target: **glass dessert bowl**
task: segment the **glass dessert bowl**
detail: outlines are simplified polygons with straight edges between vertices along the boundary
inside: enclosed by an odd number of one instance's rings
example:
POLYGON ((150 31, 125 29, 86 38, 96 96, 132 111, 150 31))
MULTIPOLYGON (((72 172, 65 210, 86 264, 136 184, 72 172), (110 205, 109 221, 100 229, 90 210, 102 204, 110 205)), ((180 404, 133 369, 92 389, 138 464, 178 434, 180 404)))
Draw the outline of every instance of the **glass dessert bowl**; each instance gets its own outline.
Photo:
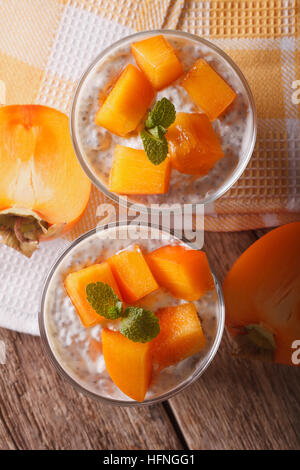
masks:
MULTIPOLYGON (((217 351, 223 334, 225 313, 221 287, 217 279, 211 272, 204 252, 194 249, 186 242, 178 239, 165 230, 153 226, 119 223, 92 230, 79 238, 60 256, 50 271, 43 290, 39 320, 41 336, 47 355, 57 371, 77 389, 95 398, 112 404, 128 406, 140 404, 147 405, 168 399, 195 381, 209 365, 217 351), (160 332, 147 329, 147 335, 153 336, 142 339, 132 337, 127 323, 122 327, 125 309, 121 319, 114 320, 101 317, 96 313, 82 309, 82 299, 78 299, 78 278, 85 276, 84 284, 104 279, 102 268, 107 269, 109 264, 115 281, 109 281, 106 272, 104 281, 110 284, 125 304, 156 313, 151 318, 159 319, 160 332), (165 279, 161 279, 155 263, 155 257, 166 251, 175 250, 196 258, 197 263, 204 263, 201 277, 206 287, 199 286, 199 273, 187 268, 188 289, 193 285, 194 292, 175 297, 172 287, 165 288, 165 279), (125 261, 120 262, 119 257, 129 253, 134 254, 137 258, 133 272, 137 277, 132 291, 132 279, 128 280, 128 285, 125 290, 122 269, 125 261), (137 369, 138 378, 149 373, 145 390, 141 392, 143 383, 135 387, 140 391, 132 393, 132 382, 123 384, 125 378, 135 373, 134 368, 144 367, 144 357, 147 361, 146 372, 137 369), (119 357, 114 354, 125 343, 124 354, 131 358, 130 372, 126 373, 127 361, 122 366, 122 372, 117 370, 119 357), (185 337, 178 342, 177 332, 171 340, 166 342, 166 334, 177 326, 177 321, 185 337), (183 300, 182 296, 192 298, 197 300, 183 300), (128 233, 134 233, 134 237, 128 238, 128 233), (127 298, 128 292, 136 297, 127 298), (170 357, 165 353, 170 348, 170 357), (152 280, 145 280, 153 275, 152 280), (151 361, 151 372, 148 366, 151 361)), ((131 269, 126 260, 126 277, 131 269)))
MULTIPOLYGON (((99 189, 116 202, 129 206, 134 203, 137 210, 144 212, 152 205, 203 204, 216 200, 230 188, 243 172, 252 154, 255 142, 257 121, 254 100, 246 80, 236 64, 221 50, 210 42, 188 33, 167 30, 138 33, 120 40, 103 51, 89 67, 80 80, 74 96, 70 118, 71 135, 76 154, 85 172, 99 189), (218 157, 204 170, 200 168, 192 169, 185 173, 186 164, 176 165, 176 159, 167 159, 160 166, 170 160, 172 171, 165 169, 164 177, 168 180, 167 184, 163 181, 160 188, 154 188, 151 195, 148 186, 155 177, 144 175, 141 169, 134 170, 134 161, 138 160, 142 154, 136 152, 144 148, 140 133, 147 122, 147 113, 161 98, 166 98, 174 105, 179 121, 176 128, 183 130, 184 137, 191 128, 185 117, 200 114, 209 122, 199 123, 200 132, 214 134, 213 138, 218 140, 219 148, 215 149, 215 143, 211 139, 204 153, 220 153, 220 146, 223 158, 218 157), (151 78, 151 71, 139 58, 139 44, 161 37, 167 44, 161 55, 168 53, 171 57, 169 70, 174 70, 174 60, 179 61, 181 68, 166 86, 156 85, 157 77, 151 78), (134 98, 138 103, 139 118, 137 128, 126 133, 123 125, 116 117, 116 102, 124 110, 123 88, 132 107, 134 98), (117 159, 123 161, 123 166, 120 172, 124 175, 126 166, 137 172, 137 180, 149 183, 142 188, 129 188, 128 192, 111 181, 112 165, 116 176, 118 168, 115 164, 117 159), (142 86, 135 74, 147 75, 154 87, 153 97, 146 84, 142 86), (213 100, 210 94, 219 89, 220 99, 215 108, 211 109, 210 104, 213 100), (124 155, 124 147, 134 149, 131 156, 124 155), (205 83, 210 83, 210 89, 205 90, 205 83), (200 98, 198 91, 204 86, 203 92, 200 98), (127 96, 133 92, 133 99, 127 96), (99 106, 103 112, 99 114, 99 106), (149 194, 141 193, 149 190, 149 194)), ((153 51, 165 46, 156 44, 147 51, 142 50, 142 60, 153 51)), ((190 141, 195 140, 194 150, 202 146, 203 139, 192 135, 190 141)), ((172 132, 170 128, 165 135, 170 149, 172 132)), ((131 116, 123 116, 126 123, 131 116)))

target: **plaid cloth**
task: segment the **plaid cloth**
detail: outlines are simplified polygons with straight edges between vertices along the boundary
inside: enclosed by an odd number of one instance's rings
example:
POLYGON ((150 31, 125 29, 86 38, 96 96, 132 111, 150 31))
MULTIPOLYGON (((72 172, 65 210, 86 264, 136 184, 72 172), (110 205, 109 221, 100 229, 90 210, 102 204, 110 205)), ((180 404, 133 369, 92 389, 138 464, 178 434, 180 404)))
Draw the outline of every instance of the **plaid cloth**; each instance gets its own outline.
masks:
MULTIPOLYGON (((80 74, 101 50, 122 36, 147 29, 164 28, 185 30, 209 39, 226 51, 240 67, 248 80, 256 100, 259 122, 257 145, 250 163, 237 184, 220 199, 206 209, 205 229, 216 231, 244 230, 277 225, 300 219, 300 107, 292 103, 293 82, 300 79, 300 6, 298 0, 237 0, 233 1, 155 0, 0 0, 0 101, 8 103, 37 103, 49 105, 68 113, 72 96, 80 74)), ((89 206, 83 218, 72 232, 71 237, 76 237, 96 224, 96 206, 107 199, 94 187, 89 206)))

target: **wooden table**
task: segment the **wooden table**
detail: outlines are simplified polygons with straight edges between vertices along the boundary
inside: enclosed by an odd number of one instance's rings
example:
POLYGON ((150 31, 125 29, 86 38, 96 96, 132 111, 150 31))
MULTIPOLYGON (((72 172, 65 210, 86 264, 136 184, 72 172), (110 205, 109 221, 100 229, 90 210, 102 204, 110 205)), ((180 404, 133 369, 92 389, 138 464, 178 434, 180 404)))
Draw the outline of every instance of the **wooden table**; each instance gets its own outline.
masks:
MULTIPOLYGON (((218 354, 209 368, 195 384, 168 402, 150 407, 138 408, 121 408, 104 405, 77 393, 71 386, 59 377, 46 358, 39 338, 0 329, 0 339, 6 343, 8 364, 0 366, 0 449, 207 449, 300 449, 300 369, 235 359, 231 358, 228 338, 225 332, 218 354)), ((229 234, 205 233, 205 244, 212 266, 221 281, 237 257, 263 233, 249 231, 229 234)))

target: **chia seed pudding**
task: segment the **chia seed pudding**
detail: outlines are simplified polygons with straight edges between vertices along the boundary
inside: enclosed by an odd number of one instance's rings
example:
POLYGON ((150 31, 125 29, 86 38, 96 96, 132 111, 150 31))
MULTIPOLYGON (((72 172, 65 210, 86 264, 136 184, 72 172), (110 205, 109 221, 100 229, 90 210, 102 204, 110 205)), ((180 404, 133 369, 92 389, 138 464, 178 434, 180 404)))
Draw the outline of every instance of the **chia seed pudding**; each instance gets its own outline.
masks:
MULTIPOLYGON (((101 397, 124 402, 130 402, 134 401, 119 390, 111 380, 106 370, 104 359, 101 349, 96 355, 91 352, 91 341, 101 342, 101 333, 104 326, 114 330, 118 329, 118 321, 108 321, 104 324, 86 328, 82 324, 71 301, 64 288, 63 282, 68 273, 105 260, 111 255, 132 245, 138 243, 146 253, 165 245, 175 244, 181 244, 188 248, 184 243, 157 229, 151 229, 152 238, 149 239, 149 228, 142 226, 135 233, 134 240, 128 237, 127 226, 120 226, 96 232, 86 237, 72 248, 60 261, 56 267, 51 278, 44 298, 43 317, 43 325, 48 344, 56 360, 67 375, 83 388, 101 397)), ((195 374, 199 369, 204 368, 216 346, 217 340, 223 321, 219 296, 216 288, 202 296, 195 304, 207 342, 205 348, 198 353, 173 366, 168 367, 158 373, 154 370, 152 381, 144 401, 154 399, 170 391, 195 374)), ((163 288, 139 300, 136 304, 155 312, 158 308, 177 305, 186 301, 174 298, 163 288)))
MULTIPOLYGON (((126 196, 129 202, 141 204, 148 206, 152 204, 187 204, 204 203, 211 199, 215 199, 214 195, 231 180, 234 174, 240 167, 250 150, 255 135, 254 126, 253 103, 250 103, 249 92, 238 74, 225 58, 208 45, 191 36, 185 37, 173 32, 162 32, 174 49, 186 73, 198 58, 203 58, 211 65, 236 92, 237 96, 233 103, 224 114, 213 122, 214 129, 219 138, 225 156, 214 167, 207 175, 200 177, 180 173, 176 169, 172 170, 169 193, 161 195, 134 195, 126 196)), ((99 100, 123 69, 130 63, 136 64, 130 50, 130 44, 138 39, 127 38, 119 44, 113 45, 107 53, 99 60, 85 77, 78 93, 74 113, 73 131, 78 148, 85 165, 94 176, 102 189, 108 187, 109 175, 113 160, 113 154, 116 144, 123 145, 137 149, 142 149, 143 145, 138 132, 125 137, 120 137, 95 124, 94 118, 99 107, 99 100)), ((202 111, 179 84, 181 77, 168 87, 158 92, 153 102, 165 97, 175 104, 176 112, 184 112, 193 113, 202 111)), ((149 38, 152 32, 144 33, 149 38)), ((125 198, 121 194, 117 198, 125 198)))

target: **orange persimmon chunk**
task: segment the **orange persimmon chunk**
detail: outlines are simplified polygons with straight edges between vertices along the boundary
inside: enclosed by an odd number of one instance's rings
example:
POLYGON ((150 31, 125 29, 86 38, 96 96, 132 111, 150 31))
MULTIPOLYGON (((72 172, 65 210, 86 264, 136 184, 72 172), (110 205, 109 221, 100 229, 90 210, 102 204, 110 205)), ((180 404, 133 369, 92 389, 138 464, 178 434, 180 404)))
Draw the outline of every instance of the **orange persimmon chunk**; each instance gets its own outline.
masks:
POLYGON ((154 361, 157 363, 160 369, 164 368, 177 363, 197 353, 205 347, 206 341, 194 303, 186 303, 176 306, 159 309, 156 313, 159 319, 160 331, 159 335, 151 342, 151 350, 154 361))
POLYGON ((296 350, 294 342, 300 339, 300 222, 295 222, 277 228, 264 235, 249 247, 239 258, 226 276, 223 287, 226 310, 226 325, 238 346, 238 352, 241 356, 260 359, 266 359, 289 365, 297 365, 293 360, 293 354, 296 350))
POLYGON ((158 35, 132 44, 131 49, 136 61, 156 90, 160 90, 169 85, 183 73, 183 68, 172 47, 163 35, 158 35))
POLYGON ((175 297, 190 301, 196 300, 207 291, 214 289, 214 282, 213 278, 206 255, 203 251, 193 250, 189 250, 182 246, 172 246, 168 245, 160 248, 146 255, 146 259, 153 274, 156 280, 160 286, 165 288, 175 297))
POLYGON ((224 154, 217 136, 208 118, 205 114, 193 113, 185 113, 181 112, 177 113, 175 122, 170 127, 166 135, 169 146, 169 155, 171 159, 171 165, 179 171, 186 174, 205 175, 213 168, 217 161, 223 158, 224 154))
POLYGON ((119 194, 164 194, 168 192, 169 187, 171 167, 169 158, 166 158, 160 165, 154 165, 148 158, 144 150, 139 150, 123 146, 116 144, 113 163, 110 175, 109 190, 119 194))
POLYGON ((86 327, 91 327, 106 320, 105 318, 96 313, 88 301, 86 293, 86 287, 89 283, 102 282, 108 284, 114 291, 121 301, 122 299, 120 292, 109 265, 106 261, 100 264, 96 264, 72 273, 68 274, 64 281, 65 288, 81 320, 82 324, 86 327))
POLYGON ((108 262, 116 280, 123 297, 126 303, 130 303, 135 302, 150 293, 154 291, 159 287, 152 274, 140 248, 138 245, 134 245, 133 247, 125 250, 108 258, 108 262))
POLYGON ((31 211, 51 225, 63 225, 63 233, 73 227, 85 210, 90 196, 91 184, 78 162, 72 146, 69 130, 69 124, 67 116, 53 108, 37 105, 13 105, 0 108, 0 211, 12 209, 16 210, 21 209, 31 211))
POLYGON ((110 330, 106 328, 102 331, 102 344, 104 359, 108 373, 114 383, 121 391, 134 400, 141 402, 143 401, 149 386, 151 380, 152 370, 152 361, 150 347, 150 343, 139 343, 131 341, 119 332, 110 330))
POLYGON ((213 121, 224 112, 237 96, 235 92, 213 68, 203 59, 198 59, 196 62, 182 80, 181 84, 196 103, 208 116, 211 121, 213 121))
POLYGON ((95 118, 96 124, 103 127, 120 136, 124 136, 130 132, 135 130, 145 114, 153 99, 155 94, 151 84, 142 72, 130 63, 123 71, 104 102, 98 111, 95 118))

